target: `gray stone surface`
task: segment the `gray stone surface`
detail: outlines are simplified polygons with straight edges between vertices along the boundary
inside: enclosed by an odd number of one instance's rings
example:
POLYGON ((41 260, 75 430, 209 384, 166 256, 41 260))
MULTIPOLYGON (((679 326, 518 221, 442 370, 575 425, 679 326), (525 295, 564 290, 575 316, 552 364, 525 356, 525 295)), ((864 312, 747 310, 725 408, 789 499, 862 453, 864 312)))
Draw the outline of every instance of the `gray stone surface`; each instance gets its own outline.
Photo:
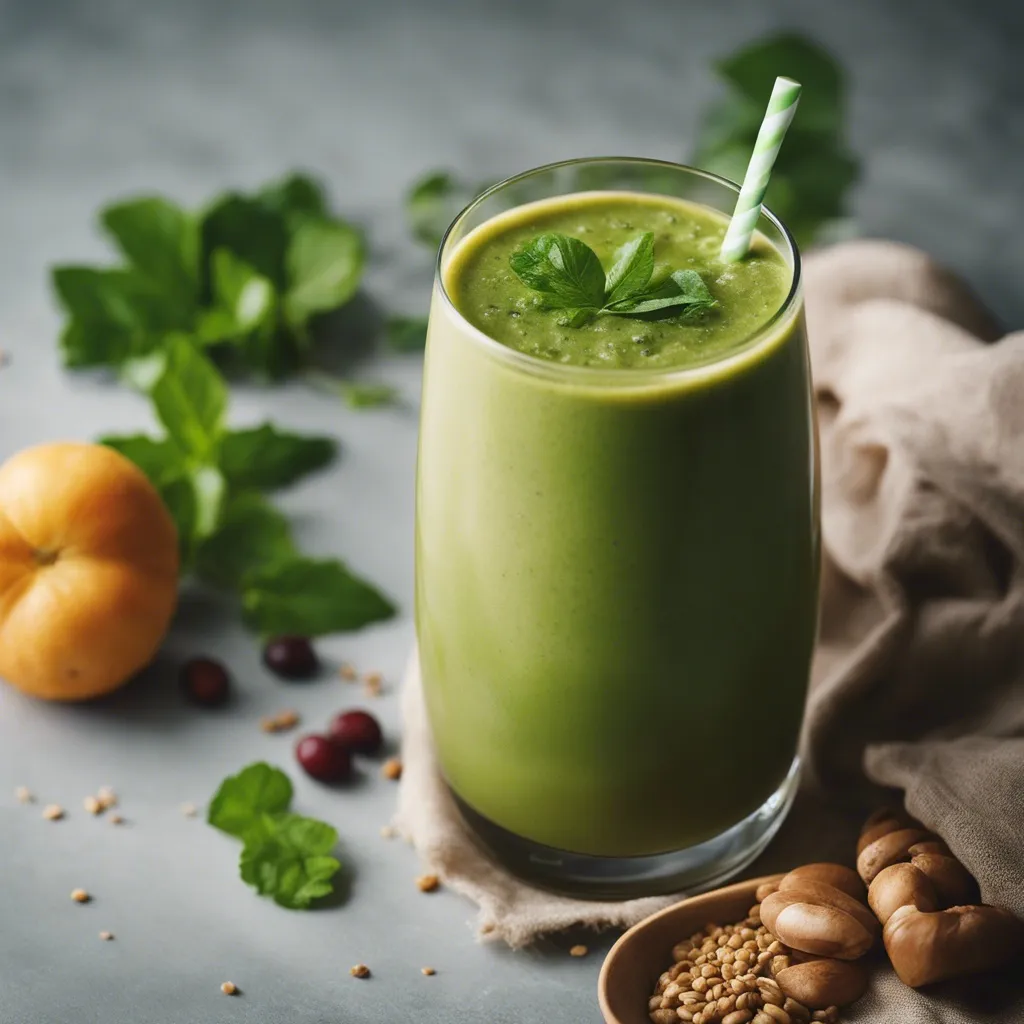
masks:
MULTIPOLYGON (((432 260, 405 239, 398 200, 411 177, 440 163, 485 179, 572 155, 618 152, 672 158, 684 155, 699 112, 716 90, 707 61, 766 31, 800 26, 841 52, 852 72, 852 140, 867 162, 854 207, 864 231, 922 244, 965 274, 1009 324, 1022 321, 1024 95, 1019 63, 1023 15, 1018 4, 812 0, 595 3, 344 2, 26 1, 0 3, 0 344, 14 359, 0 374, 0 458, 40 440, 146 427, 149 414, 140 400, 104 379, 61 372, 54 348, 59 321, 47 290, 47 264, 105 257, 90 219, 99 203, 127 192, 160 190, 194 203, 221 187, 254 185, 294 167, 309 167, 328 181, 339 208, 368 227, 375 255, 367 281, 370 297, 414 313, 426 305, 432 260)), ((312 726, 357 697, 332 678, 292 689, 261 670, 256 647, 225 606, 188 594, 160 662, 120 695, 89 707, 46 706, 0 691, 0 1023, 5 1024, 273 1024, 418 1020, 430 1024, 597 1021, 593 989, 605 940, 582 962, 566 957, 567 940, 520 954, 474 944, 468 906, 452 894, 419 895, 412 851, 377 836, 391 811, 394 790, 371 772, 351 793, 330 793, 294 773, 299 808, 337 822, 352 878, 345 904, 295 915, 257 898, 236 879, 234 843, 178 810, 183 801, 204 802, 222 776, 259 757, 291 767, 290 738, 259 733, 260 715, 294 705, 312 726), (172 682, 178 658, 213 651, 232 665, 242 695, 231 711, 206 715, 181 706, 172 682), (128 825, 118 829, 81 811, 81 798, 105 782, 121 791, 128 825), (69 820, 52 824, 12 799, 17 784, 70 808, 69 820), (359 960, 372 966, 372 980, 354 982, 347 968, 359 960), (78 885, 95 893, 95 902, 78 907, 67 896, 78 885), (229 1000, 217 988, 230 977, 245 994, 229 1000)), ((298 429, 337 433, 345 448, 338 467, 283 496, 306 548, 343 555, 397 598, 404 614, 393 624, 322 644, 325 655, 398 677, 410 638, 412 492, 419 360, 374 355, 357 365, 359 374, 396 383, 406 400, 402 408, 357 414, 298 386, 269 391, 236 389, 231 418, 240 424, 268 416, 298 429)), ((392 692, 375 704, 394 736, 398 709, 392 692)))

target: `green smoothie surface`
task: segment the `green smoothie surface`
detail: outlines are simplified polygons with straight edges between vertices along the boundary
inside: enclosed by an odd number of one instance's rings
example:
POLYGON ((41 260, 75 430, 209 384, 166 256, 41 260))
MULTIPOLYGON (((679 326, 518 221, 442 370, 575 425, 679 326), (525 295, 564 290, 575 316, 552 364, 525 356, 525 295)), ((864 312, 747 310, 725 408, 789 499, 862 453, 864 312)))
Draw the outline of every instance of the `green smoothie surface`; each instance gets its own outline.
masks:
POLYGON ((791 286, 792 270, 777 249, 764 236, 756 235, 749 254, 737 263, 720 263, 718 255, 728 218, 717 210, 670 197, 630 192, 593 192, 568 195, 521 206, 483 223, 458 244, 444 271, 444 285, 454 305, 467 320, 491 338, 520 352, 563 364, 608 368, 671 369, 706 363, 730 354, 759 331, 782 308, 791 286), (563 314, 546 306, 546 298, 523 283, 509 266, 512 253, 538 235, 553 232, 577 237, 594 250, 607 272, 619 247, 647 231, 654 233, 655 278, 680 269, 697 271, 718 305, 697 315, 598 316, 578 328, 558 324, 563 314))

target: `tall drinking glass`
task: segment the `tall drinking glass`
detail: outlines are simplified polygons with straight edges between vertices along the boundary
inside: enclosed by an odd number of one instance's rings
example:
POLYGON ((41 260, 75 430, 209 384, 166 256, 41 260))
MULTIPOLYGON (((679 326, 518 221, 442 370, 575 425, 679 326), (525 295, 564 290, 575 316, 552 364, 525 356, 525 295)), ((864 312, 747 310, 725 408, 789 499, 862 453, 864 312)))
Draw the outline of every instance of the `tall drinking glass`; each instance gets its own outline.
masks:
POLYGON ((819 567, 819 525, 816 440, 797 250, 783 223, 764 210, 757 229, 788 267, 792 286, 758 331, 721 354, 695 358, 681 368, 639 369, 568 365, 506 347, 469 322, 453 301, 453 277, 476 229, 516 208, 591 192, 669 197, 728 215, 736 200, 737 185, 696 169, 652 161, 606 158, 550 165, 510 179, 477 198, 451 225, 440 250, 427 341, 417 486, 416 539, 416 622, 424 692, 440 767, 461 811, 478 838, 513 871, 551 889, 591 896, 623 896, 716 884, 751 861, 777 830, 795 794, 797 749, 815 633, 819 567))

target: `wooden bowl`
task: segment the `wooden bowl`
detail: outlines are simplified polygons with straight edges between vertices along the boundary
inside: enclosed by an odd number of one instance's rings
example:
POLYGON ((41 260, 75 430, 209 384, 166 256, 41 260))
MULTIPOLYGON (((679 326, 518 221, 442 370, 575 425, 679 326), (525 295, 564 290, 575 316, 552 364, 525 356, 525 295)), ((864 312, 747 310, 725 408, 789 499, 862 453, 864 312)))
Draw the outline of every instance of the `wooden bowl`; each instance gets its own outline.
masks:
POLYGON ((660 975, 672 965, 672 947, 710 922, 725 925, 744 919, 755 902, 755 891, 762 883, 782 879, 780 874, 747 880, 695 896, 667 908, 638 923, 623 934, 608 953, 601 970, 598 987, 599 1005, 607 1024, 649 1024, 648 1003, 660 975))

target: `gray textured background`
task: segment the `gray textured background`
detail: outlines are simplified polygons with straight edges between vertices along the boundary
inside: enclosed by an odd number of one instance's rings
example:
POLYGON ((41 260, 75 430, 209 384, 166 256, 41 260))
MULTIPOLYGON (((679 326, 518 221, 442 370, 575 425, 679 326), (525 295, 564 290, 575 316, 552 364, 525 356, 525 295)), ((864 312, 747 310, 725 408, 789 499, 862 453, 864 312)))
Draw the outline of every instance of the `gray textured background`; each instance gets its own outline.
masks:
MULTIPOLYGON (((99 203, 127 192, 160 190, 194 203, 222 187, 253 185, 298 166, 327 180, 338 208, 367 227, 374 247, 367 292, 413 313, 426 307, 432 260, 405 238, 398 199, 413 176, 439 164, 491 179, 561 157, 612 152, 675 158, 685 155, 699 112, 717 91, 707 62, 768 30, 801 27, 843 55, 852 76, 851 141, 867 162, 854 206, 863 231, 918 243, 964 273, 1008 324, 1024 321, 1024 190, 1024 81, 1019 72, 1024 16, 1020 4, 812 0, 761 2, 514 3, 116 0, 79 3, 0 2, 0 344, 14 359, 0 374, 0 458, 36 441, 146 427, 144 403, 100 377, 66 375, 55 357, 58 320, 47 290, 47 264, 106 256, 91 221, 99 203)), ((327 792, 295 773, 298 807, 337 823, 352 877, 346 904, 294 915, 252 895, 235 877, 235 844, 177 810, 182 801, 204 802, 222 776, 261 756, 292 769, 290 738, 259 733, 260 715, 294 705, 313 726, 356 697, 331 677, 298 689, 271 680, 228 608, 187 596, 163 658, 137 682, 110 700, 89 707, 50 707, 0 692, 0 1024, 170 1024, 370 1022, 594 1022, 598 955, 570 961, 565 940, 519 955, 473 943, 469 907, 452 894, 419 895, 412 852, 377 836, 392 807, 393 789, 373 774, 348 794, 327 792), (242 694, 230 711, 209 715, 182 706, 172 684, 177 658, 213 652, 231 664, 242 694), (130 826, 119 830, 82 812, 81 797, 106 782, 120 790, 130 826), (52 825, 12 800, 14 785, 69 807, 70 819, 52 825), (347 971, 358 960, 372 966, 374 979, 356 983, 347 971), (67 895, 80 884, 97 897, 80 908, 67 895), (246 993, 230 1001, 217 991, 227 977, 246 993), (113 944, 97 941, 104 927, 118 934, 113 944)), ((342 554, 399 599, 405 614, 394 624, 322 644, 325 655, 398 676, 410 640, 412 483, 419 368, 417 357, 375 356, 358 371, 401 386, 403 408, 357 414, 302 389, 236 390, 231 417, 240 424, 269 415, 293 428, 337 433, 345 449, 338 467, 285 495, 302 543, 314 552, 342 554)), ((392 692, 375 705, 394 734, 398 709, 392 692)))

